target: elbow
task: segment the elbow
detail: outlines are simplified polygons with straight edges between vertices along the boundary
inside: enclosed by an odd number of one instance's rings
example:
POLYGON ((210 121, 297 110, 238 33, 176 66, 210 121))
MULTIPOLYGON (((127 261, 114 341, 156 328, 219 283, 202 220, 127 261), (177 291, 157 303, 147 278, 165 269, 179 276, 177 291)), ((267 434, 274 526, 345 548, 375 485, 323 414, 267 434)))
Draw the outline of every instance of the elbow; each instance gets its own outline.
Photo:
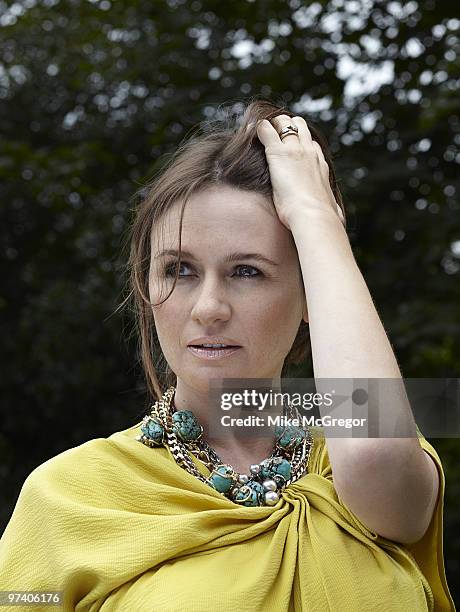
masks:
POLYGON ((334 484, 339 497, 347 507, 368 529, 384 538, 403 544, 413 544, 423 538, 432 520, 439 489, 437 468, 430 456, 420 448, 413 456, 402 453, 395 462, 391 461, 388 453, 362 453, 352 469, 342 472, 334 484))

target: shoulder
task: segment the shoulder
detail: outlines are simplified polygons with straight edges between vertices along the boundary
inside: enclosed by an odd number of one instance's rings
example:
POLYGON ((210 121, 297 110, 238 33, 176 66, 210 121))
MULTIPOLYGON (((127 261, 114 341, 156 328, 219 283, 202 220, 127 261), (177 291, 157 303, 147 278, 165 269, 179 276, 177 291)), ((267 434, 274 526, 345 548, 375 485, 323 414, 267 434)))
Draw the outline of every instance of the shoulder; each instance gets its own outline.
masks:
POLYGON ((67 449, 45 461, 34 469, 30 475, 39 478, 51 473, 58 473, 69 468, 76 473, 86 464, 96 461, 108 451, 110 444, 106 438, 95 438, 74 447, 67 449))
POLYGON ((38 466, 31 472, 24 483, 24 487, 32 487, 39 488, 43 495, 48 491, 70 494, 84 495, 86 499, 100 497, 101 493, 113 494, 115 489, 119 488, 120 479, 124 477, 128 480, 133 479, 137 476, 144 478, 145 472, 162 468, 164 463, 168 463, 168 452, 164 449, 159 449, 156 455, 156 460, 152 465, 152 450, 136 440, 140 432, 141 421, 128 428, 117 431, 105 438, 94 438, 74 447, 68 449, 49 459, 38 466))
POLYGON ((21 492, 23 496, 27 494, 40 495, 40 499, 51 498, 56 495, 84 494, 90 497, 91 490, 96 486, 103 486, 104 482, 109 483, 117 470, 117 466, 121 459, 117 443, 112 436, 124 436, 125 432, 117 432, 106 438, 94 438, 74 447, 68 449, 48 459, 33 469, 24 482, 21 492))

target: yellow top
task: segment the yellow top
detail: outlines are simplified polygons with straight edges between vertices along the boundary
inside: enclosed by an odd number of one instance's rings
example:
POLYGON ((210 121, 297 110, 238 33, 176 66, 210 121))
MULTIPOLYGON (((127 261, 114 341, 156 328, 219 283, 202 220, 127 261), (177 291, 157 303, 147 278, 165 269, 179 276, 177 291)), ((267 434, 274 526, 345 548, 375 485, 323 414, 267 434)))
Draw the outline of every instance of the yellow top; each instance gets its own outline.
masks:
MULTIPOLYGON (((90 611, 163 612, 296 612, 353 611, 380 612, 455 611, 446 581, 443 560, 443 501, 445 481, 440 457, 422 436, 419 442, 436 462, 441 479, 435 514, 425 536, 414 545, 401 545, 373 533, 337 498, 324 436, 315 432, 308 474, 286 488, 276 506, 248 507, 237 505, 177 465, 168 448, 150 448, 135 440, 141 423, 107 437, 95 439, 57 455, 36 468, 25 481, 12 516, 0 542, 0 590, 59 591, 64 593, 64 610, 90 611)), ((5 611, 31 610, 30 606, 4 606, 5 611)), ((203 474, 210 474, 206 467, 195 459, 203 474)), ((39 609, 60 610, 42 605, 39 609)))

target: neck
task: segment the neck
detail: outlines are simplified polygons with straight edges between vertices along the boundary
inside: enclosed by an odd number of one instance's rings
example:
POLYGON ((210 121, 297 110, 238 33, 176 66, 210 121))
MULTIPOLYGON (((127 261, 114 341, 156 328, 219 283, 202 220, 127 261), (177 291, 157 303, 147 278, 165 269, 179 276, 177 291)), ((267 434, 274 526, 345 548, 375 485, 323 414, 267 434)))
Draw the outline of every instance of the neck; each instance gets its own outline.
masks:
MULTIPOLYGON (((172 404, 176 410, 191 410, 203 428, 203 437, 225 463, 229 463, 238 471, 242 469, 247 473, 249 465, 257 463, 270 456, 273 450, 275 439, 273 428, 265 425, 258 427, 251 427, 250 433, 245 425, 222 427, 221 420, 223 416, 232 418, 232 410, 223 411, 220 405, 211 405, 211 395, 209 390, 200 390, 186 386, 178 379, 175 395, 172 404)), ((238 411, 237 417, 241 418, 251 414, 265 420, 268 413, 273 416, 277 414, 282 414, 282 405, 279 401, 277 406, 271 407, 270 411, 251 411, 246 413, 238 411)), ((280 390, 275 385, 270 386, 275 391, 280 390)))

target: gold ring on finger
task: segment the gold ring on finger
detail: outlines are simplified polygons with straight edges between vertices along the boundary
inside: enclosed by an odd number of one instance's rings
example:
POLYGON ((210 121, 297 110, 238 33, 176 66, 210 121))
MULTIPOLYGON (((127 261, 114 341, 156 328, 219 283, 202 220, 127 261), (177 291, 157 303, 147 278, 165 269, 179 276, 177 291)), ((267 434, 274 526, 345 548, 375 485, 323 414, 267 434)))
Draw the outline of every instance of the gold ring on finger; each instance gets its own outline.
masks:
POLYGON ((279 133, 280 139, 283 140, 283 138, 290 134, 298 135, 298 128, 291 124, 282 129, 279 133))

